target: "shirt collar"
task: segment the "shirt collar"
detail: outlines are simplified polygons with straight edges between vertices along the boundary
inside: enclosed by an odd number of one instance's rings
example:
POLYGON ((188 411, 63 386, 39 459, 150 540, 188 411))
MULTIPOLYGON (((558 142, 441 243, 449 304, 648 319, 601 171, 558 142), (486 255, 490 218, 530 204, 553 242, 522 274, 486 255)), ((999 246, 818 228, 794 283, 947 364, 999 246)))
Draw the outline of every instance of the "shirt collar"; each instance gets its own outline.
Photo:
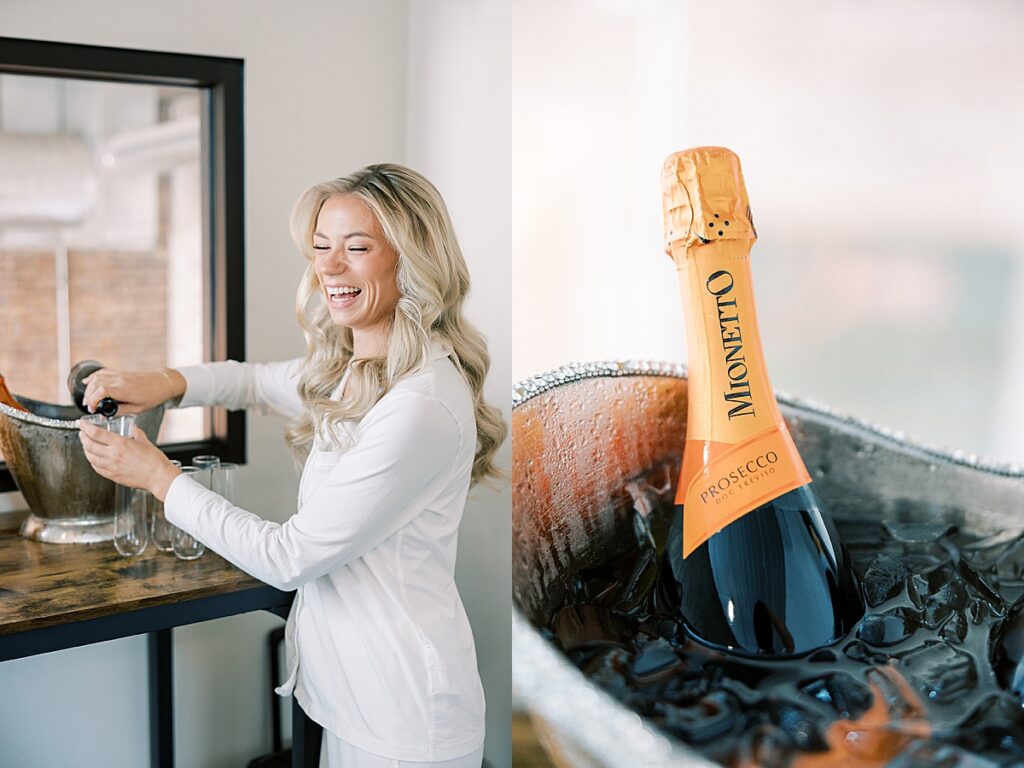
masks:
MULTIPOLYGON (((428 359, 431 361, 439 360, 452 355, 452 349, 450 344, 433 336, 430 341, 428 352, 428 359)), ((349 376, 351 369, 347 366, 337 386, 331 396, 333 400, 338 398, 349 376)))
POLYGON ((435 337, 432 337, 430 343, 428 354, 430 360, 439 360, 452 354, 452 349, 450 344, 435 337))

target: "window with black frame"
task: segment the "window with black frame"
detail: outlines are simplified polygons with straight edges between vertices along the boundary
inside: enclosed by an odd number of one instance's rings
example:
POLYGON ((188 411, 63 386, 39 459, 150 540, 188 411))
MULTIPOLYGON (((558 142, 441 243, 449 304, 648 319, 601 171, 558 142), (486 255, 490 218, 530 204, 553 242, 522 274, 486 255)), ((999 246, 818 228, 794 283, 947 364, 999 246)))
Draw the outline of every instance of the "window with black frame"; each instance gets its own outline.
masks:
MULTIPOLYGON (((65 381, 73 363, 90 358, 116 369, 149 370, 213 360, 244 359, 242 60, 0 38, 0 371, 13 395, 61 405, 72 403, 65 381)), ((185 460, 197 453, 213 453, 237 463, 245 460, 245 414, 197 408, 166 412, 157 441, 168 455, 185 460)), ((6 464, 0 462, 0 492, 17 490, 6 464)))

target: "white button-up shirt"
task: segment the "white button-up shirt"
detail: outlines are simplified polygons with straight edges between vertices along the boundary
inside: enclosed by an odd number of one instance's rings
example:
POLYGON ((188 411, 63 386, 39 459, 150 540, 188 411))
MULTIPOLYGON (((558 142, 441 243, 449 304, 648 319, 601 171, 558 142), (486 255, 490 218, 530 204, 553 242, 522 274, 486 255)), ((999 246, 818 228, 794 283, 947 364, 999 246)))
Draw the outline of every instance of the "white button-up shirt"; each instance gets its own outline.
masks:
MULTIPOLYGON (((458 527, 464 509, 477 442, 472 393, 443 348, 435 342, 425 368, 400 380, 359 422, 344 425, 353 441, 340 448, 329 448, 319 440, 308 456, 300 483, 297 513, 283 524, 267 521, 226 501, 184 474, 173 480, 165 500, 166 518, 243 570, 276 588, 298 591, 285 628, 289 678, 276 692, 285 696, 293 693, 307 714, 338 737, 366 751, 399 760, 434 761, 456 758, 481 746, 484 738, 484 699, 470 626, 454 581, 458 527)), ((266 364, 227 361, 180 368, 188 387, 178 406, 219 405, 232 409, 252 408, 293 418, 303 408, 297 387, 302 358, 266 364)))

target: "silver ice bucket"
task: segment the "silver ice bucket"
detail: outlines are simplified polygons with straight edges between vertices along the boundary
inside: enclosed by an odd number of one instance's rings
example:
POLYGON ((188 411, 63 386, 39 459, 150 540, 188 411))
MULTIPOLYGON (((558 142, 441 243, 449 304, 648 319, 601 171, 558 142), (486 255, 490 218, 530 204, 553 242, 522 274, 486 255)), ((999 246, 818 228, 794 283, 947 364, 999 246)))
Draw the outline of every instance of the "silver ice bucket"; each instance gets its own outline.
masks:
MULTIPOLYGON (((631 523, 632 498, 624 488, 637 478, 665 476, 664 467, 678 467, 685 434, 687 406, 686 368, 678 365, 643 362, 573 364, 520 382, 513 393, 513 687, 561 765, 625 768, 715 766, 681 742, 665 734, 594 685, 536 631, 533 625, 544 625, 562 597, 561 575, 599 562, 616 538, 635 535, 623 525, 631 523)), ((780 406, 820 495, 836 517, 909 522, 947 521, 981 534, 1024 528, 1024 468, 915 443, 905 436, 835 412, 827 408, 780 395, 780 406)))
MULTIPOLYGON (((78 437, 80 412, 76 407, 51 404, 16 395, 17 400, 30 411, 24 412, 0 403, 0 443, 7 465, 32 512, 21 525, 21 535, 40 541, 54 543, 91 543, 113 540, 114 483, 97 474, 86 458, 78 437)), ((137 422, 152 442, 156 442, 164 411, 162 406, 137 415, 137 422)))

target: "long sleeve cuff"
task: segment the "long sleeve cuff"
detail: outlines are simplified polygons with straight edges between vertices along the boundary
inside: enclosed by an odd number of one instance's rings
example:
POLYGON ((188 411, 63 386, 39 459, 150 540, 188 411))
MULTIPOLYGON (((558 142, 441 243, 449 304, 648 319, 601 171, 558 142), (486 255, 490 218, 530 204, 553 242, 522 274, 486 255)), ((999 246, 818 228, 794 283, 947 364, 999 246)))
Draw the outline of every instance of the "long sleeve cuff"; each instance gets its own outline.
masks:
POLYGON ((168 489, 164 503, 165 515, 168 521, 196 538, 195 513, 198 506, 195 502, 203 493, 213 493, 185 474, 179 474, 172 482, 168 489))
POLYGON ((213 371, 207 365, 193 365, 174 368, 186 379, 186 391, 175 407, 182 408, 205 405, 213 401, 215 392, 215 377, 213 371))

